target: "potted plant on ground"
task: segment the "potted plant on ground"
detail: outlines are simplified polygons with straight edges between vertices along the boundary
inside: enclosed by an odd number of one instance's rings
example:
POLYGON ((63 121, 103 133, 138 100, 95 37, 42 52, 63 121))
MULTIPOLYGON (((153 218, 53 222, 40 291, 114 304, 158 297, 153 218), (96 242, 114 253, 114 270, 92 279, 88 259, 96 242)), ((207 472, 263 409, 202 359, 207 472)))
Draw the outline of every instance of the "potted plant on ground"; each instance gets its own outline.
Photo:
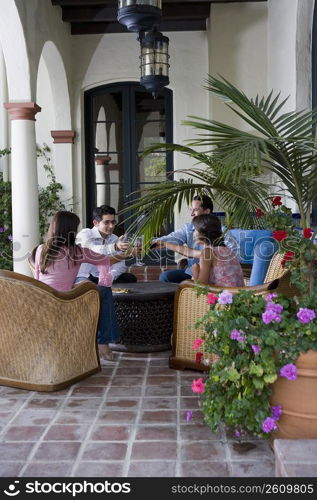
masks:
POLYGON ((279 251, 283 253, 282 266, 289 268, 292 283, 296 286, 296 296, 287 297, 273 293, 260 295, 244 290, 234 295, 225 290, 218 294, 208 294, 209 312, 198 322, 205 327, 205 336, 196 340, 193 347, 197 352, 197 357, 201 362, 202 352, 215 354, 219 357, 211 366, 206 382, 202 377, 193 381, 192 388, 194 392, 201 393, 205 421, 215 430, 221 422, 232 428, 238 438, 244 431, 260 436, 290 438, 317 438, 317 269, 315 263, 317 259, 317 245, 313 242, 314 235, 309 227, 298 232, 292 224, 289 209, 280 205, 275 208, 273 213, 267 215, 267 219, 274 223, 273 236, 279 244, 279 251))

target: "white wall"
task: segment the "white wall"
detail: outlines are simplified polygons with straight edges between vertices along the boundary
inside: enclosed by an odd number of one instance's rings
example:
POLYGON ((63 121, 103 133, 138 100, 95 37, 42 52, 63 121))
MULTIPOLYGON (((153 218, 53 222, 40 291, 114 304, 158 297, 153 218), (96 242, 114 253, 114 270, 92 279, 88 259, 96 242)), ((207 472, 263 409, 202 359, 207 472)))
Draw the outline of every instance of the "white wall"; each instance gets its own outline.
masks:
MULTIPOLYGON (((54 128, 54 119, 52 91, 48 71, 43 58, 41 58, 38 72, 37 87, 37 102, 42 108, 41 112, 37 113, 35 126, 36 128, 36 139, 38 146, 42 148, 44 142, 52 149, 53 140, 50 134, 50 130, 54 128)), ((38 159, 38 181, 41 186, 46 186, 48 183, 46 174, 42 166, 44 160, 38 159)), ((54 162, 53 151, 50 154, 53 166, 54 162)))
MULTIPOLYGON (((222 76, 238 87, 249 96, 262 95, 267 92, 267 4, 263 2, 241 3, 211 4, 211 9, 208 33, 209 61, 208 73, 215 77, 222 76)), ((212 119, 228 122, 233 125, 242 126, 242 121, 229 110, 219 99, 212 97, 210 101, 210 115, 212 119)))
MULTIPOLYGON (((139 81, 139 45, 134 34, 109 34, 105 35, 88 36, 84 35, 73 37, 73 76, 75 103, 74 122, 77 129, 82 129, 81 142, 76 149, 76 172, 75 177, 77 183, 75 188, 78 200, 85 187, 84 174, 83 99, 84 91, 95 86, 122 81, 139 81)), ((208 62, 207 53, 207 36, 205 32, 180 32, 176 33, 167 33, 170 40, 170 87, 173 91, 174 142, 183 143, 185 139, 193 137, 192 131, 187 127, 180 126, 181 121, 189 115, 208 117, 208 95, 202 88, 203 80, 206 75, 208 62)), ((191 168, 193 162, 183 156, 175 156, 175 169, 191 168)), ((81 204, 81 214, 83 218, 85 206, 81 204)), ((180 223, 177 219, 176 224, 180 223)))
POLYGON ((268 88, 273 90, 276 93, 281 91, 281 97, 290 96, 285 106, 285 111, 294 110, 296 107, 296 34, 297 6, 298 0, 268 0, 268 88))

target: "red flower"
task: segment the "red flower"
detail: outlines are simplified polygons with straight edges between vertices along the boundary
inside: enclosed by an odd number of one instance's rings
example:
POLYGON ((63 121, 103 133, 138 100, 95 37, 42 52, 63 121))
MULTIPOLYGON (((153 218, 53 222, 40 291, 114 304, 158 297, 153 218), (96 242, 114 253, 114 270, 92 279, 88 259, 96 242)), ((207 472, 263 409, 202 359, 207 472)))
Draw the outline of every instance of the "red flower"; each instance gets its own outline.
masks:
POLYGON ((282 205, 281 198, 281 196, 277 196, 273 198, 272 203, 273 206, 278 206, 282 205))
POLYGON ((310 228, 305 228, 303 232, 303 234, 304 238, 309 239, 311 237, 312 233, 312 232, 310 228))
POLYGON ((218 296, 217 295, 212 293, 208 293, 207 297, 207 301, 209 305, 211 305, 217 302, 218 298, 218 296))
POLYGON ((195 360, 198 365, 200 363, 203 356, 203 353, 201 352, 197 352, 196 355, 195 360))
POLYGON ((273 238, 277 240, 277 241, 281 241, 286 238, 287 238, 287 234, 285 230, 279 230, 277 231, 272 231, 272 234, 273 238))
POLYGON ((256 212, 256 216, 258 217, 262 217, 263 215, 263 213, 261 209, 257 209, 256 212))
POLYGON ((290 261, 292 260, 294 256, 294 252, 290 251, 289 251, 285 253, 282 262, 281 260, 281 265, 284 269, 286 261, 290 261))

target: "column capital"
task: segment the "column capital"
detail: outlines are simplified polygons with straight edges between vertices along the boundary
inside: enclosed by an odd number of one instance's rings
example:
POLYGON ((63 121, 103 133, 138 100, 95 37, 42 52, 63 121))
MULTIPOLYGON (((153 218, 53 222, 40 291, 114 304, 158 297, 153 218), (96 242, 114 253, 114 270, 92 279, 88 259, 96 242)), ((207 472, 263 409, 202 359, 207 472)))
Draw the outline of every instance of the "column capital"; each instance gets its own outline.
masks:
POLYGON ((53 143, 74 143, 74 140, 76 136, 76 131, 74 130, 51 130, 51 135, 53 139, 53 143))
POLYGON ((36 121, 35 118, 36 113, 41 111, 41 107, 34 102, 12 102, 8 103, 3 103, 4 107, 7 109, 11 120, 31 120, 36 121))

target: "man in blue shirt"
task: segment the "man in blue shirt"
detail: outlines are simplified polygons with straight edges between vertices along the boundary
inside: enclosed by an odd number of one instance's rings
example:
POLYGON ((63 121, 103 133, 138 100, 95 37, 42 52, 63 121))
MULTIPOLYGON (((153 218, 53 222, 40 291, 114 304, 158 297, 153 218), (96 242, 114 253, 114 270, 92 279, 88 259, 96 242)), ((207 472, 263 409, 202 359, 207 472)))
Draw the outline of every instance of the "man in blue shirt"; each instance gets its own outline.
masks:
MULTIPOLYGON (((155 241, 157 247, 160 247, 159 241, 166 241, 183 246, 181 253, 188 258, 188 263, 185 270, 181 269, 171 270, 163 272, 159 277, 160 281, 178 283, 192 278, 191 268, 193 264, 199 262, 201 247, 194 242, 194 227, 192 222, 185 224, 175 231, 155 241)), ((213 203, 210 197, 203 195, 201 197, 195 196, 192 201, 191 208, 191 217, 193 218, 198 215, 205 214, 211 214, 213 210, 213 203)))

